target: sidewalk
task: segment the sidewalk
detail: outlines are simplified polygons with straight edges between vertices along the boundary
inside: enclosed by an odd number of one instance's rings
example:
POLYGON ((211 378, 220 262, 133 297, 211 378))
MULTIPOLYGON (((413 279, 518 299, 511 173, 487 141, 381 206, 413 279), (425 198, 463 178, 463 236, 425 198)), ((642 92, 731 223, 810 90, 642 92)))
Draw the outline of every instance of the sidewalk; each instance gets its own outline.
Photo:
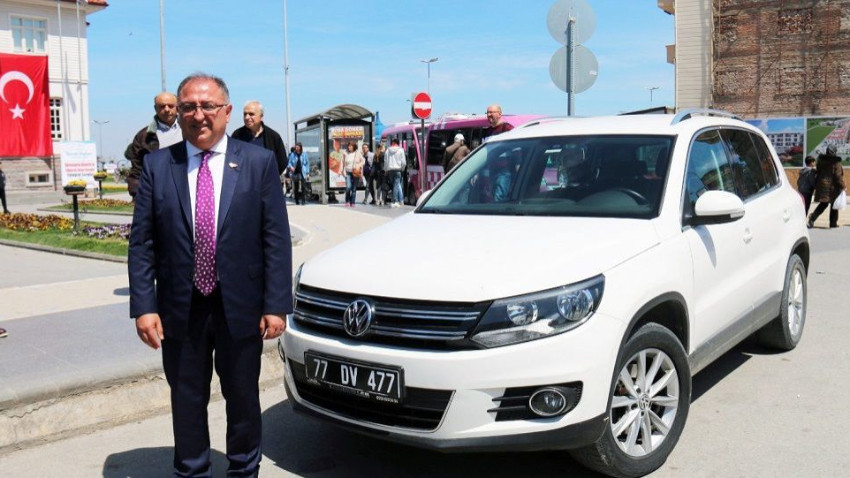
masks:
MULTIPOLYGON (((0 326, 9 330, 9 336, 0 340, 0 454, 33 443, 130 421, 169 410, 168 388, 161 370, 161 355, 140 343, 128 314, 128 285, 126 265, 0 245, 0 262, 5 270, 13 273, 0 275, 0 326)), ((335 205, 294 206, 290 202, 288 208, 293 233, 300 237, 293 249, 294 267, 316 254, 355 235, 378 226, 412 209, 408 207, 394 209, 365 206, 352 210, 335 205)), ((276 349, 276 341, 266 341, 260 382, 265 386, 279 385, 283 371, 276 349)), ((117 223, 115 219, 130 220, 129 216, 90 215, 84 219, 117 223)), ((41 205, 15 205, 14 212, 40 212, 41 205)))

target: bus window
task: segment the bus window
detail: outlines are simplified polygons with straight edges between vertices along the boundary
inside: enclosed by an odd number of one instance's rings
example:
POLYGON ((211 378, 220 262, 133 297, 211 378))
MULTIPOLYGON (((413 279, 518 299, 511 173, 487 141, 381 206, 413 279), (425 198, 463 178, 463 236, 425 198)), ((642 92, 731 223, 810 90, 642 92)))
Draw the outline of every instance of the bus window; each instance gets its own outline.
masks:
POLYGON ((452 144, 454 135, 453 131, 445 130, 440 130, 438 131, 432 131, 429 136, 427 165, 432 166, 442 166, 444 157, 444 152, 446 147, 452 144))

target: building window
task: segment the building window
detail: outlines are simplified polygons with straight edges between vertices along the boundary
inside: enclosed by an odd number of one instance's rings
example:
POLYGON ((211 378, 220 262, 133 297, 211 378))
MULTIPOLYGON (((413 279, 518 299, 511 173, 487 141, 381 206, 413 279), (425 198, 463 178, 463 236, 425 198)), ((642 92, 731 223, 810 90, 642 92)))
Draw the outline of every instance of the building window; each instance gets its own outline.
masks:
POLYGON ((27 175, 27 186, 38 186, 43 185, 52 184, 52 174, 48 172, 29 172, 27 175))
POLYGON ((47 20, 17 16, 11 16, 11 27, 13 38, 15 51, 23 52, 46 53, 47 26, 47 20))
POLYGON ((61 113, 62 105, 61 98, 50 98, 50 113, 51 135, 53 141, 60 141, 63 139, 63 135, 61 117, 61 113))

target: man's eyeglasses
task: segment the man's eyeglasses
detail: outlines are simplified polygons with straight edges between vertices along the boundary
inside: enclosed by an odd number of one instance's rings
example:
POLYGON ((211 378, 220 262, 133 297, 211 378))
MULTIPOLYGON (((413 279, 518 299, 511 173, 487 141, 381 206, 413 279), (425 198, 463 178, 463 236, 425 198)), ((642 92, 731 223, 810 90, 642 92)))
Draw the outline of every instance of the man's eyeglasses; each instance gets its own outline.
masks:
POLYGON ((194 114, 199 107, 204 115, 212 115, 217 113, 220 109, 228 104, 201 103, 203 104, 183 103, 179 103, 177 107, 179 113, 185 115, 189 115, 194 114))

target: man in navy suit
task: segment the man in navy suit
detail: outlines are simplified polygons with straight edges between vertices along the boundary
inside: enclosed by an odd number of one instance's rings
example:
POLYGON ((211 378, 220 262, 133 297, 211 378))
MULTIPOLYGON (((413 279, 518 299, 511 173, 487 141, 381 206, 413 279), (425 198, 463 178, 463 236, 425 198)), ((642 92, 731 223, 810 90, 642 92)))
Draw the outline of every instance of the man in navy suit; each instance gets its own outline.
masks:
POLYGON ((170 388, 174 437, 174 476, 212 476, 207 411, 213 367, 218 375, 226 403, 228 476, 257 476, 261 454, 261 414, 258 385, 263 339, 275 339, 285 330, 285 315, 292 312, 291 240, 285 203, 273 152, 248 144, 229 140, 225 132, 232 108, 224 80, 205 74, 193 74, 182 81, 177 91, 179 119, 185 141, 151 153, 145 161, 138 191, 129 248, 130 312, 141 340, 155 350, 162 346, 163 368, 170 388))

